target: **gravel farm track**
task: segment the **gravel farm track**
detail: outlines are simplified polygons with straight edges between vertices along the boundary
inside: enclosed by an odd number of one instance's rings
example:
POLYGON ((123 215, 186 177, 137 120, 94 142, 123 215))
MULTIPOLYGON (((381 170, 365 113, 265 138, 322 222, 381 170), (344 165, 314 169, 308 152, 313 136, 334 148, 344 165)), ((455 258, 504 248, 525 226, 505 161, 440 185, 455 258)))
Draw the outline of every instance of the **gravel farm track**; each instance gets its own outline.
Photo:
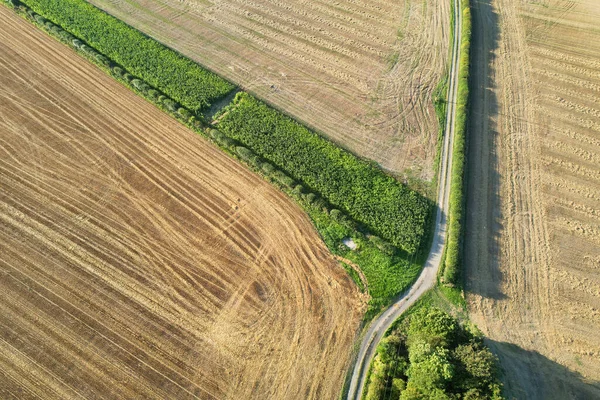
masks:
POLYGON ((322 243, 307 216, 289 198, 231 158, 5 7, 0 8, 0 398, 109 398, 332 399, 339 395, 349 363, 350 353, 365 307, 364 297, 322 243))
POLYGON ((446 72, 448 55, 450 2, 446 0, 351 0, 342 2, 289 0, 89 0, 93 4, 259 96, 358 155, 377 161, 385 169, 400 174, 411 168, 414 176, 432 179, 439 125, 431 99, 433 91, 446 72))
POLYGON ((471 318, 490 339, 489 343, 500 358, 508 397, 512 399, 600 399, 600 2, 593 0, 566 1, 562 0, 480 0, 473 3, 472 99, 465 253, 467 299, 471 318))

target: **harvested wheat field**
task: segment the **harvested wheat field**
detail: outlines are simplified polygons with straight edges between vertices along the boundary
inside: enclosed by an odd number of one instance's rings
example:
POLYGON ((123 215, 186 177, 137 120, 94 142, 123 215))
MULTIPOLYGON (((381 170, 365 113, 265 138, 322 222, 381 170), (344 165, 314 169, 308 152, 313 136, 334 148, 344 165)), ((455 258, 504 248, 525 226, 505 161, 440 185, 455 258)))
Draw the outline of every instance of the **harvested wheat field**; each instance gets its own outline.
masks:
POLYGON ((384 169, 400 173, 411 169, 413 175, 429 179, 433 176, 433 164, 439 127, 432 101, 432 93, 446 72, 450 26, 449 17, 450 2, 446 0, 416 1, 355 0, 339 2, 287 0, 283 1, 265 0, 181 0, 91 0, 90 2, 232 81, 321 132, 329 138, 359 155, 377 161, 384 169))
POLYGON ((357 288, 325 248, 306 216, 287 197, 206 142, 4 7, 0 9, 0 398, 101 398, 332 399, 339 395, 364 307, 357 288))
POLYGON ((490 338, 505 371, 505 383, 510 398, 545 399, 600 399, 600 3, 595 0, 563 1, 554 0, 534 1, 487 0, 474 3, 474 97, 470 141, 468 217, 465 255, 469 306, 472 318, 490 338))

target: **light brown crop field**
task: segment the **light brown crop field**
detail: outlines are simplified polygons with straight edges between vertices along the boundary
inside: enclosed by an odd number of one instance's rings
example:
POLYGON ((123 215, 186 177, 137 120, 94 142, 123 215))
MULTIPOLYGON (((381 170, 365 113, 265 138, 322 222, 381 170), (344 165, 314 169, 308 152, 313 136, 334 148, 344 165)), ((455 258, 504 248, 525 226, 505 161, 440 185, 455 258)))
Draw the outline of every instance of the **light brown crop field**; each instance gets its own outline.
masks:
POLYGON ((472 318, 490 337, 503 365, 509 397, 535 399, 600 398, 600 2, 593 0, 547 0, 537 1, 485 0, 474 3, 474 104, 471 140, 467 233, 465 255, 469 304, 472 318))
POLYGON ((0 398, 107 398, 332 399, 339 395, 364 306, 359 292, 322 243, 305 214, 283 194, 199 137, 7 9, 0 5, 0 398))
POLYGON ((403 0, 390 2, 385 0, 314 1, 296 0, 184 0, 90 0, 94 4, 259 96, 359 155, 375 160, 391 172, 401 172, 412 168, 414 176, 432 178, 438 130, 438 124, 431 98, 432 92, 445 73, 450 30, 449 13, 450 2, 446 0, 403 0))

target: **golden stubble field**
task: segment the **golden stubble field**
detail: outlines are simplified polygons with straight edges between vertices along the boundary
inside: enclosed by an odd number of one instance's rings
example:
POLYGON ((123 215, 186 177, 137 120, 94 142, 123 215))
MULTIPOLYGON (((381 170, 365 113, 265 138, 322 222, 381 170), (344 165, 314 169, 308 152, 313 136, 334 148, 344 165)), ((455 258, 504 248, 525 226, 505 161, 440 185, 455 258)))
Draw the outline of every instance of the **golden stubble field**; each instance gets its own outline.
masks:
POLYGON ((7 9, 0 6, 0 398, 177 398, 228 399, 271 398, 336 398, 340 392, 353 343, 364 307, 360 293, 321 242, 307 217, 287 197, 206 142, 7 9))
POLYGON ((431 98, 432 92, 445 73, 447 65, 450 26, 449 17, 450 0, 402 0, 398 1, 372 0, 326 1, 286 0, 183 0, 91 0, 90 2, 254 93, 359 155, 375 160, 388 170, 399 173, 412 168, 414 176, 432 178, 438 128, 438 124, 431 98))
POLYGON ((465 255, 469 304, 472 318, 490 338, 505 370, 505 380, 510 398, 546 399, 600 398, 600 3, 595 0, 562 1, 558 0, 529 1, 485 0, 474 4, 474 73, 474 107, 472 115, 467 233, 465 255))

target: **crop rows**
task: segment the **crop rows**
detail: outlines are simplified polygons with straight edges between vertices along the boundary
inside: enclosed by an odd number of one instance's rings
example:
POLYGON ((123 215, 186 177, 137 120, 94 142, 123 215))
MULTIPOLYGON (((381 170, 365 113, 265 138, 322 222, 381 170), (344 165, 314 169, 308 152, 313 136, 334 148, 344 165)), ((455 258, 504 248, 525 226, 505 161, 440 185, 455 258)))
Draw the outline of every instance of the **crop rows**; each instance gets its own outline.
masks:
POLYGON ((360 295, 325 247, 307 217, 290 199, 221 151, 115 81, 75 53, 0 3, 0 128, 4 158, 0 157, 0 188, 0 212, 0 399, 58 399, 85 398, 124 399, 212 399, 297 398, 332 399, 338 396, 350 358, 350 351, 364 308, 360 295))
POLYGON ((82 0, 27 0, 22 3, 29 6, 32 10, 64 28, 68 32, 87 42, 91 46, 125 68, 132 74, 136 75, 193 111, 197 112, 206 108, 213 102, 234 89, 234 85, 124 23, 82 0))
POLYGON ((356 157, 317 135, 288 117, 246 93, 239 93, 231 106, 225 109, 218 125, 225 134, 241 142, 266 159, 270 161, 324 197, 333 205, 341 209, 370 230, 410 253, 415 253, 419 248, 425 232, 425 227, 431 207, 427 199, 415 192, 410 190, 371 164, 356 157))

